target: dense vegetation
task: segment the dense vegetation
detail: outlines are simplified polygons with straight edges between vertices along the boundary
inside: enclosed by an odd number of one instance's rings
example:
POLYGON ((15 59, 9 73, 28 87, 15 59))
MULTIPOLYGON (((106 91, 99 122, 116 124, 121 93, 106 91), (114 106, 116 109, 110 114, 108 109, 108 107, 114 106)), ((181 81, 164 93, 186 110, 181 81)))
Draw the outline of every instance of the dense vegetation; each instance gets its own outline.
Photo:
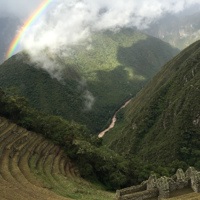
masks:
MULTIPOLYGON (((31 106, 40 110, 46 113, 61 116, 69 121, 73 120, 86 125, 92 134, 98 133, 108 125, 108 121, 118 108, 128 99, 135 95, 160 68, 161 66, 179 52, 171 47, 167 44, 155 38, 151 37, 130 29, 123 29, 122 31, 115 33, 109 31, 102 33, 94 33, 92 45, 87 51, 84 46, 74 47, 66 57, 59 57, 59 55, 50 55, 59 66, 63 69, 61 75, 61 81, 51 77, 48 73, 40 68, 41 66, 35 63, 30 63, 29 56, 24 53, 15 55, 0 66, 0 78, 1 86, 5 89, 12 87, 18 88, 18 94, 24 96, 29 99, 31 106)), ((16 90, 14 92, 9 94, 16 94, 16 90)))
POLYGON ((175 160, 183 164, 195 166, 198 170, 200 167, 200 152, 199 147, 200 127, 200 95, 199 91, 200 79, 200 64, 199 60, 200 56, 200 40, 186 49, 165 65, 131 102, 125 110, 121 111, 116 127, 105 136, 104 141, 106 144, 117 152, 127 154, 132 156, 136 155, 143 159, 143 161, 151 163, 155 162, 159 164, 167 166, 175 160))
POLYGON ((107 189, 116 189, 141 183, 142 181, 147 179, 151 173, 157 173, 158 175, 164 175, 168 176, 174 173, 177 168, 180 167, 186 168, 187 166, 179 162, 173 162, 169 168, 165 168, 158 165, 145 163, 140 158, 129 156, 120 156, 102 145, 102 140, 89 134, 85 126, 80 125, 72 121, 71 124, 60 117, 48 115, 40 112, 32 108, 27 107, 28 101, 23 97, 9 95, 4 93, 2 89, 0 89, 0 115, 5 117, 30 130, 40 133, 49 140, 56 144, 60 145, 68 157, 74 161, 79 168, 80 173, 83 178, 88 179, 93 182, 99 182, 99 181, 105 185, 107 189))

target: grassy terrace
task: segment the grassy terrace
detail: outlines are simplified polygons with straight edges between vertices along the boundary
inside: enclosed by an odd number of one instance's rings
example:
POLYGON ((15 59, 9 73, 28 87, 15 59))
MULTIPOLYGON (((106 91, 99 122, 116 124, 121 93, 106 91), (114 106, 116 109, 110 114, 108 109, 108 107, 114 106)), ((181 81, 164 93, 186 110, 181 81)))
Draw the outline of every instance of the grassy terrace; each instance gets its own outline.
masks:
POLYGON ((97 199, 101 200, 106 199, 106 200, 113 199, 115 194, 106 192, 100 186, 94 185, 80 178, 78 170, 74 164, 64 155, 62 150, 57 146, 44 139, 41 135, 31 132, 12 123, 11 123, 4 118, 0 117, 0 191, 0 200, 9 199, 16 200, 33 199, 42 200, 46 199, 50 200, 85 199, 92 200, 97 199))

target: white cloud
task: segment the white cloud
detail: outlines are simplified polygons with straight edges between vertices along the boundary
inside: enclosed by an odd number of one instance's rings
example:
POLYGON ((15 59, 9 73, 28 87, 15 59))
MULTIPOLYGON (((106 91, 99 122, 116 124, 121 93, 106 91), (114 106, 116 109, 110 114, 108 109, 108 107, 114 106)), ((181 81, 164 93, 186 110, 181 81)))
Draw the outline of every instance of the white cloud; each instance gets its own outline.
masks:
MULTIPOLYGON (((66 56, 70 53, 70 47, 77 44, 87 44, 88 49, 91 48, 91 34, 93 31, 116 30, 123 27, 136 27, 139 29, 147 28, 150 23, 155 21, 161 17, 164 13, 177 13, 196 3, 200 6, 200 0, 192 0, 188 1, 184 0, 168 0, 164 1, 158 0, 96 0, 53 0, 52 2, 45 11, 26 32, 20 42, 20 47, 26 49, 29 53, 33 62, 38 63, 40 67, 49 72, 51 76, 62 81, 61 76, 62 70, 64 66, 62 66, 54 60, 48 57, 48 52, 52 55, 58 55, 59 57, 66 56)), ((5 16, 17 16, 24 22, 38 7, 45 0, 2 0, 0 3, 0 17, 5 16)), ((90 92, 85 85, 82 96, 84 100, 85 111, 92 109, 95 99, 91 92, 90 92)), ((84 85, 81 81, 79 85, 84 85)))
MULTIPOLYGON (((26 48, 35 62, 43 63, 43 68, 50 71, 52 75, 55 67, 57 72, 59 72, 57 64, 48 58, 43 58, 41 53, 44 49, 48 49, 48 52, 59 54, 61 57, 68 54, 67 50, 75 44, 90 44, 91 40, 91 32, 96 31, 101 31, 109 29, 114 30, 124 27, 130 26, 134 26, 140 29, 146 28, 150 23, 160 18, 164 14, 168 12, 173 13, 179 12, 196 3, 200 6, 200 0, 192 0, 188 1, 184 0, 169 0, 165 1, 155 0, 125 0, 54 0, 43 14, 30 28, 22 38, 20 42, 21 48, 26 48)), ((0 1, 0 14, 3 9, 7 13, 12 13, 22 18, 27 17, 29 13, 33 12, 43 0, 20 0, 16 1, 12 0, 0 1)))
POLYGON ((134 0, 84 0, 55 0, 45 17, 43 17, 39 20, 36 23, 21 40, 21 44, 24 48, 38 50, 44 47, 47 47, 54 51, 60 50, 64 47, 76 44, 90 39, 90 35, 91 31, 99 31, 109 29, 114 29, 129 26, 135 26, 140 29, 145 28, 153 21, 157 19, 167 12, 176 13, 180 11, 194 3, 200 3, 199 1, 195 0, 188 2, 184 0, 175 1, 175 0, 162 1, 158 0, 142 0, 138 1, 134 0))

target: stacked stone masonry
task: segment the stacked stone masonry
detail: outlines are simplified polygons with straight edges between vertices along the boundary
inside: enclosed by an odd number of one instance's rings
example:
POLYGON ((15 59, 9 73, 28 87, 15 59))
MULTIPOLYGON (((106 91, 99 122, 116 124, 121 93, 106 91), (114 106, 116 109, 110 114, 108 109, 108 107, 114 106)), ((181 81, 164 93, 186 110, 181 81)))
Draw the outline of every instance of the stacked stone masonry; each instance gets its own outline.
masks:
POLYGON ((191 187, 194 192, 199 193, 200 193, 200 172, 199 172, 193 167, 189 167, 185 173, 184 173, 182 169, 178 169, 175 175, 174 175, 170 178, 164 176, 160 178, 157 178, 156 175, 151 175, 148 180, 143 182, 139 185, 138 186, 134 186, 116 191, 116 195, 114 200, 143 200, 157 197, 159 199, 157 200, 170 198, 170 193, 176 190, 179 190, 187 187, 191 187))

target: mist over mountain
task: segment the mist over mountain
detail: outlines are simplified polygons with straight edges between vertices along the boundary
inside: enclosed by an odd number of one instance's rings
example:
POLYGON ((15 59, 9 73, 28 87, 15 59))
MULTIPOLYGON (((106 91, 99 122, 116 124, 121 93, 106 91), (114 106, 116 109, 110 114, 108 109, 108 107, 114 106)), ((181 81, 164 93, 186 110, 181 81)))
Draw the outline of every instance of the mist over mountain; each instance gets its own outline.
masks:
POLYGON ((192 5, 189 7, 185 9, 179 13, 175 14, 177 16, 189 16, 194 14, 200 11, 200 7, 199 4, 196 4, 192 5))
POLYGON ((199 20, 200 16, 200 8, 197 4, 196 6, 185 10, 180 13, 176 14, 167 14, 164 16, 159 20, 154 23, 151 24, 148 29, 142 31, 148 34, 161 39, 171 44, 171 45, 180 49, 184 49, 185 48, 194 42, 200 39, 200 24, 199 20))

